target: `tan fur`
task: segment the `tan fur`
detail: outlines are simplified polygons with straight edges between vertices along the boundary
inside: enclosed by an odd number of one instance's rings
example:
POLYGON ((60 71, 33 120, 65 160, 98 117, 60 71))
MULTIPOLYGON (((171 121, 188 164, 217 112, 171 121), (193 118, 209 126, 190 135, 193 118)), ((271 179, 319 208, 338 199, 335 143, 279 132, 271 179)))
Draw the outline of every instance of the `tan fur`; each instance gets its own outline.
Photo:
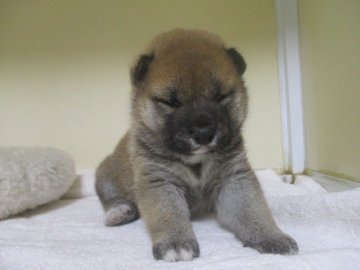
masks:
POLYGON ((172 261, 181 260, 191 260, 199 255, 199 247, 191 226, 190 217, 199 212, 208 211, 215 211, 219 222, 234 233, 244 244, 265 253, 295 253, 297 249, 296 241, 280 231, 272 218, 255 175, 247 160, 241 133, 241 128, 247 114, 247 95, 242 75, 246 66, 241 56, 235 50, 229 50, 218 36, 202 31, 177 29, 157 36, 150 44, 144 53, 136 62, 132 70, 132 123, 129 131, 116 148, 114 152, 101 163, 97 171, 96 188, 107 215, 106 224, 113 225, 130 222, 139 216, 138 210, 145 221, 153 243, 154 258, 172 261), (216 131, 210 131, 214 120, 216 131), (192 132, 193 127, 200 135, 195 136, 192 132), (175 148, 175 143, 180 143, 179 149, 175 148))
POLYGON ((162 95, 164 88, 168 87, 169 82, 174 82, 179 83, 188 91, 182 94, 190 98, 194 98, 200 94, 205 94, 200 92, 201 87, 208 79, 209 75, 207 71, 212 70, 212 72, 222 78, 222 81, 229 87, 237 83, 238 77, 231 61, 225 54, 225 47, 220 38, 214 35, 204 31, 186 30, 179 29, 162 34, 157 37, 151 42, 149 47, 146 52, 155 54, 159 60, 155 63, 149 71, 148 79, 145 85, 147 91, 140 93, 149 95, 154 94, 162 95), (193 73, 194 69, 198 72, 193 73))

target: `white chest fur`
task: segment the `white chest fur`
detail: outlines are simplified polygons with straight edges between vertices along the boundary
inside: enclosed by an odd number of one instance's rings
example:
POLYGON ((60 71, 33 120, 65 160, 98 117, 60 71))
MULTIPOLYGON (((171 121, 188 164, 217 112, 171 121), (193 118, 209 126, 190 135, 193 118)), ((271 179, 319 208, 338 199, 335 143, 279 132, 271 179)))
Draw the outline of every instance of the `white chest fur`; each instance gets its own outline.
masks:
POLYGON ((193 189, 198 190, 202 190, 206 185, 212 179, 214 175, 213 173, 215 169, 214 167, 214 163, 211 159, 207 158, 208 159, 203 159, 201 163, 185 164, 180 164, 180 162, 177 166, 177 171, 180 172, 180 176, 184 182, 185 182, 193 189))

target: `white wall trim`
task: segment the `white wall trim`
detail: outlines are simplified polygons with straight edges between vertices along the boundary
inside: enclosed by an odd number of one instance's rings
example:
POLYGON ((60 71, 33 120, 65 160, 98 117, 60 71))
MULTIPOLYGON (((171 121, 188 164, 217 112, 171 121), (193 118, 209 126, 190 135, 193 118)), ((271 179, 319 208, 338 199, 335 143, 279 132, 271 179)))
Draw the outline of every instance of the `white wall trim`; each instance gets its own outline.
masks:
POLYGON ((306 164, 305 145, 305 138, 303 108, 303 101, 301 83, 300 58, 299 41, 298 10, 298 5, 297 0, 275 0, 277 36, 279 72, 281 113, 282 123, 283 146, 284 160, 284 171, 294 174, 299 174, 304 172, 306 164))

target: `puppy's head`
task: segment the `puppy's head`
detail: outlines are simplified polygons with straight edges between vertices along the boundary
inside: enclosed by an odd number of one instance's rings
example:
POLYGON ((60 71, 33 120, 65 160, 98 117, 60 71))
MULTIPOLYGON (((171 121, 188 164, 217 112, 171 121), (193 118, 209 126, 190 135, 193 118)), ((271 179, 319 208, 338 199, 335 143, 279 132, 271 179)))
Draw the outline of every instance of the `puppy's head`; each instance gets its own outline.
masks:
POLYGON ((203 31, 185 30, 176 30, 162 34, 155 38, 149 47, 147 53, 141 55, 131 72, 131 78, 133 86, 133 112, 134 122, 137 128, 142 130, 141 136, 146 134, 156 138, 157 145, 178 154, 187 156, 208 154, 214 152, 220 153, 230 148, 240 136, 240 130, 247 113, 247 95, 242 76, 246 68, 246 64, 242 56, 233 48, 226 48, 220 38, 215 35, 203 31))

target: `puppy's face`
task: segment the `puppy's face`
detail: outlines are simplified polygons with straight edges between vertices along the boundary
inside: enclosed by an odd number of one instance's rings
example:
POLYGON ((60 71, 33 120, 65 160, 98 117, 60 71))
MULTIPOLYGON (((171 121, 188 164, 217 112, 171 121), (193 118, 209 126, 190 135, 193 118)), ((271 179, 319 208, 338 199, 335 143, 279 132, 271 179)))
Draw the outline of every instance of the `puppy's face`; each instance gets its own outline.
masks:
POLYGON ((161 50, 157 50, 156 46, 150 54, 141 56, 132 72, 132 78, 134 89, 133 109, 136 113, 137 120, 150 133, 158 138, 161 146, 177 154, 188 156, 210 154, 215 152, 219 153, 230 147, 235 138, 239 137, 240 129, 246 115, 247 97, 242 78, 246 65, 240 54, 234 49, 227 49, 217 43, 213 44, 210 40, 203 40, 195 34, 176 46, 173 44, 165 47, 160 40, 161 50))

